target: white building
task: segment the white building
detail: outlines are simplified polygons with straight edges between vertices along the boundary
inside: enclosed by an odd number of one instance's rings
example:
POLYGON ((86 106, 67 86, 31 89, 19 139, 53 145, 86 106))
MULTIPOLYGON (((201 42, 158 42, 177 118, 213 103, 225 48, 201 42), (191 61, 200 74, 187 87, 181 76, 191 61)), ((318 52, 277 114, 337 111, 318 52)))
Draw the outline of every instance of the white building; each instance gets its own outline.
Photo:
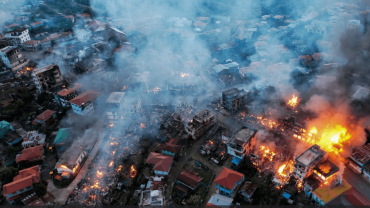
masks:
POLYGON ((164 204, 164 197, 162 192, 158 190, 149 190, 147 191, 142 191, 141 194, 140 201, 139 205, 142 206, 163 206, 164 204))
POLYGON ((6 33, 5 35, 5 39, 8 41, 9 45, 14 46, 22 46, 24 42, 25 42, 32 39, 30 38, 29 34, 29 32, 27 29, 23 28, 18 28, 6 33))
POLYGON ((72 109, 75 113, 83 116, 90 115, 93 113, 97 105, 100 93, 92 90, 89 90, 85 92, 76 97, 69 101, 71 105, 72 109))
POLYGON ((41 134, 36 131, 30 131, 28 132, 27 133, 27 138, 24 138, 22 144, 23 148, 27 148, 36 146, 41 145, 43 145, 45 142, 46 136, 45 134, 41 134))
POLYGON ((313 145, 307 150, 298 157, 295 160, 294 167, 293 176, 299 180, 302 181, 313 172, 313 168, 324 160, 325 160, 327 156, 325 151, 320 149, 320 146, 316 145, 313 145))
POLYGON ((256 141, 257 134, 257 130, 253 130, 247 127, 242 127, 235 135, 227 144, 227 150, 228 154, 233 156, 238 159, 242 160, 251 153, 255 145, 256 141))
POLYGON ((83 85, 79 83, 75 83, 73 87, 68 89, 64 89, 57 93, 57 95, 55 95, 55 97, 59 102, 60 105, 64 107, 66 107, 70 106, 70 105, 69 101, 73 99, 78 96, 81 92, 81 87, 82 89, 83 85))
POLYGON ((123 114, 124 102, 123 103, 125 94, 124 92, 112 92, 106 101, 106 111, 108 119, 112 122, 122 119, 123 114))
POLYGON ((23 43, 23 47, 25 50, 32 51, 36 51, 40 49, 40 41, 38 40, 29 40, 23 43))

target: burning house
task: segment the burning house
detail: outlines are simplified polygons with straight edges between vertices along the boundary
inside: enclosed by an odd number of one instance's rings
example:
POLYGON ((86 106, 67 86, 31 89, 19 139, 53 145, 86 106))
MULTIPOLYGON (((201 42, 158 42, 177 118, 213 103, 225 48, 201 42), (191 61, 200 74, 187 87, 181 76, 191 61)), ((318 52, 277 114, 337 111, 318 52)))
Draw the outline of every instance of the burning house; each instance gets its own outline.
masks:
POLYGON ((81 93, 83 85, 78 83, 75 83, 72 88, 66 89, 66 88, 58 92, 55 96, 56 100, 59 101, 59 104, 64 107, 70 106, 70 105, 69 101, 73 99, 81 93))
POLYGON ((87 154, 84 148, 78 147, 70 147, 70 148, 66 150, 62 156, 61 156, 56 165, 55 168, 57 170, 57 174, 61 176, 62 179, 68 179, 66 180, 73 178, 80 168, 82 167, 83 163, 87 156, 87 154))
POLYGON ((236 88, 232 88, 222 92, 222 98, 221 103, 224 108, 230 111, 235 111, 239 109, 244 102, 247 96, 246 92, 244 90, 240 90, 236 88))
MULTIPOLYGON (((239 160, 235 162, 240 163, 245 157, 251 153, 254 148, 256 143, 257 131, 245 126, 241 128, 227 144, 227 150, 228 154, 233 156, 235 158, 239 159, 239 160)), ((238 163, 234 165, 238 166, 238 163)))
POLYGON ((327 155, 325 151, 319 148, 321 147, 317 145, 313 145, 307 150, 295 159, 293 176, 299 180, 300 181, 302 181, 313 172, 313 168, 324 160, 326 159, 327 155))
POLYGON ((331 180, 329 179, 335 178, 335 177, 339 170, 339 167, 334 164, 329 160, 327 159, 313 168, 313 173, 312 175, 317 179, 323 183, 326 184, 331 180))
POLYGON ((192 137, 195 140, 199 139, 202 135, 208 131, 216 122, 214 115, 209 111, 204 109, 196 114, 193 118, 188 124, 186 128, 186 130, 192 137))
POLYGON ((122 107, 124 103, 124 99, 125 93, 123 92, 112 92, 106 101, 106 111, 109 121, 114 123, 114 122, 118 120, 123 119, 122 107))
POLYGON ((44 91, 49 91, 55 89, 59 87, 63 84, 63 78, 60 71, 59 66, 55 64, 51 64, 42 68, 38 68, 33 70, 32 73, 33 79, 35 83, 38 93, 40 93, 44 91))

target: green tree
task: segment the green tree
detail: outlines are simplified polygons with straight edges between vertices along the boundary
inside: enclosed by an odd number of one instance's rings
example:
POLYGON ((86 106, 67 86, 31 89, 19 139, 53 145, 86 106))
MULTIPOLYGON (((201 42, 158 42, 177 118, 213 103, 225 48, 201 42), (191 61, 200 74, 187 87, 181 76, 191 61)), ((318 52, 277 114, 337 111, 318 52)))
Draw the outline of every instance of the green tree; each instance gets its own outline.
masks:
POLYGON ((13 167, 7 167, 1 171, 0 172, 0 182, 1 180, 2 184, 6 184, 12 182, 14 177, 15 177, 18 170, 19 169, 17 169, 13 167))
POLYGON ((138 205, 139 203, 139 197, 135 197, 131 198, 131 199, 128 204, 129 205, 138 205))
POLYGON ((44 196, 47 192, 47 190, 45 184, 41 182, 37 182, 39 183, 33 183, 33 189, 34 189, 37 196, 40 197, 44 196))

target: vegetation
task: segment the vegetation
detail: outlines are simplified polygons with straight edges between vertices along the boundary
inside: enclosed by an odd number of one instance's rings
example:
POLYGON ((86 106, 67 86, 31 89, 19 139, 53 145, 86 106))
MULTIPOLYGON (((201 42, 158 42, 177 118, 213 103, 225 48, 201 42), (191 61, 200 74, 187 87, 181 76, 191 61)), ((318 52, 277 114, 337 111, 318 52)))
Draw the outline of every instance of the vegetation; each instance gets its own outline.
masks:
POLYGON ((1 180, 2 184, 6 184, 12 182, 14 177, 15 177, 18 171, 19 170, 13 167, 7 167, 5 168, 1 171, 0 172, 0 182, 1 180))
POLYGON ((128 205, 139 205, 140 199, 139 201, 139 197, 132 197, 129 202, 128 205))
POLYGON ((202 187, 199 187, 197 191, 193 194, 191 195, 187 201, 187 204, 190 205, 198 205, 202 202, 201 201, 203 198, 204 193, 206 193, 206 188, 204 186, 200 186, 202 187))
POLYGON ((47 192, 47 190, 46 186, 43 182, 39 182, 37 183, 33 183, 33 187, 37 196, 40 197, 44 196, 47 192))

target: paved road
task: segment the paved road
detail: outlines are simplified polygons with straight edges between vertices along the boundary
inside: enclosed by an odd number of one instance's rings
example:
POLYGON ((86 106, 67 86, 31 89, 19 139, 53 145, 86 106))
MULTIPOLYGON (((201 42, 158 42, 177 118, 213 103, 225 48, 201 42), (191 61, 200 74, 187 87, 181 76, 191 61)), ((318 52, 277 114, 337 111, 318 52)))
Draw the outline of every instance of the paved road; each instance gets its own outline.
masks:
POLYGON ((349 168, 345 168, 343 175, 343 179, 345 180, 360 192, 361 194, 369 199, 370 199, 370 186, 368 182, 359 175, 354 172, 350 169, 349 168))
POLYGON ((78 183, 85 177, 88 171, 89 166, 95 157, 98 152, 98 151, 102 145, 102 142, 105 135, 104 131, 101 133, 99 133, 99 137, 95 145, 84 164, 82 168, 77 176, 70 185, 66 188, 60 189, 56 188, 51 180, 49 180, 49 184, 47 188, 49 192, 55 196, 56 196, 55 202, 58 204, 63 205, 65 204, 68 197, 71 192, 76 188, 78 183))

